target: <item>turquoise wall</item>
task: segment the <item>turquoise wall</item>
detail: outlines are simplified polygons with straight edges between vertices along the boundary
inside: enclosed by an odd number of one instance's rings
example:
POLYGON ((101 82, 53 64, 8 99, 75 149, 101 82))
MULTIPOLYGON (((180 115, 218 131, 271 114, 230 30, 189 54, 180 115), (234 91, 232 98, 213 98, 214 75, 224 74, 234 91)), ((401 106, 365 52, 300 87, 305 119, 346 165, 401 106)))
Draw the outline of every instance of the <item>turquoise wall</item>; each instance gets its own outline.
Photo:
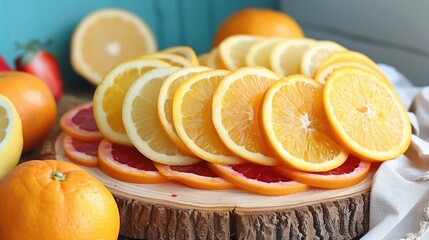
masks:
POLYGON ((78 82, 85 82, 74 73, 71 67, 69 49, 72 32, 82 18, 93 11, 103 8, 116 7, 128 10, 140 16, 151 28, 155 35, 160 49, 176 45, 188 45, 194 48, 198 54, 207 52, 210 48, 215 29, 226 16, 241 8, 252 7, 278 8, 276 0, 90 0, 86 1, 70 0, 0 0, 0 53, 12 67, 14 60, 19 53, 15 46, 16 42, 26 43, 34 38, 43 41, 52 38, 54 42, 50 49, 58 57, 62 73, 66 86, 73 86, 78 82))

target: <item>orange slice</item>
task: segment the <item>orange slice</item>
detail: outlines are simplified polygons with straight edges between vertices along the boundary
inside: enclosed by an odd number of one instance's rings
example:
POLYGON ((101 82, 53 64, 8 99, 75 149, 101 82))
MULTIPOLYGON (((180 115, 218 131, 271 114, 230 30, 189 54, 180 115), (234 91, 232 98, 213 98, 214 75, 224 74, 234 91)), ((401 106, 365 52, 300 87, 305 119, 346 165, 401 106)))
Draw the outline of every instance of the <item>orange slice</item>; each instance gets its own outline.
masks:
POLYGON ((144 184, 149 183, 162 183, 170 181, 159 173, 152 161, 148 159, 143 155, 134 147, 116 144, 105 139, 103 139, 100 143, 98 150, 99 164, 100 169, 108 175, 116 179, 127 182, 144 184))
POLYGON ((245 58, 248 51, 252 45, 264 39, 263 37, 251 35, 233 35, 223 40, 219 46, 219 55, 221 62, 221 66, 224 66, 226 69, 233 70, 246 66, 245 58))
POLYGON ((270 58, 270 69, 282 76, 286 76, 301 73, 301 60, 303 55, 308 48, 315 43, 315 40, 307 38, 300 39, 288 39, 281 42, 275 45, 271 51, 270 58))
POLYGON ((144 74, 131 85, 123 101, 122 114, 122 119, 127 133, 134 146, 144 155, 153 161, 164 164, 171 165, 190 165, 202 160, 189 156, 180 151, 173 143, 164 132, 158 119, 157 104, 160 88, 166 77, 179 69, 176 67, 165 67, 151 70, 144 74))
POLYGON ((159 172, 169 179, 180 182, 184 184, 193 188, 199 189, 210 190, 219 190, 232 189, 236 188, 236 186, 218 176, 208 167, 206 162, 201 162, 196 164, 185 166, 172 166, 154 163, 159 172))
POLYGON ((211 51, 209 52, 205 61, 205 66, 207 66, 213 69, 215 69, 224 68, 219 61, 219 50, 216 46, 216 48, 211 49, 211 51))
POLYGON ((257 164, 248 163, 233 165, 225 165, 209 163, 209 167, 220 176, 230 182, 240 187, 249 191, 265 195, 283 195, 295 193, 307 190, 309 187, 305 184, 294 181, 282 175, 275 171, 274 167, 257 165, 257 164))
POLYGON ((72 161, 79 164, 91 167, 95 167, 98 166, 98 147, 101 140, 88 141, 76 139, 66 134, 63 139, 63 147, 66 158, 67 157, 72 161))
POLYGON ((310 46, 305 52, 302 57, 301 62, 301 73, 309 77, 314 77, 315 74, 321 63, 331 54, 340 51, 346 50, 344 47, 335 42, 329 41, 318 41, 310 46))
POLYGON ((195 155, 189 149, 183 142, 177 134, 173 121, 173 99, 177 89, 183 82, 195 74, 201 72, 206 71, 211 69, 203 66, 196 66, 194 67, 187 67, 180 69, 166 77, 159 91, 159 94, 157 102, 157 110, 159 119, 162 127, 167 135, 174 144, 183 152, 190 155, 195 155))
POLYGON ((337 138, 341 143, 345 147, 353 154, 365 160, 380 161, 397 158, 406 151, 410 143, 411 135, 411 126, 407 111, 398 96, 391 87, 376 75, 364 70, 354 67, 343 67, 330 74, 324 88, 323 98, 324 106, 327 116, 337 138))
POLYGON ((118 9, 104 9, 92 13, 84 18, 74 30, 71 43, 71 62, 74 70, 86 79, 92 84, 97 85, 108 72, 115 66, 120 63, 157 50, 157 45, 154 35, 151 30, 145 22, 137 16, 130 12, 118 9))
POLYGON ((147 54, 141 57, 144 59, 156 59, 161 60, 170 64, 173 66, 180 67, 185 67, 196 66, 199 64, 194 64, 190 61, 184 57, 176 54, 164 52, 157 52, 155 53, 147 54))
POLYGON ((245 56, 245 60, 246 66, 259 66, 264 67, 270 69, 271 67, 270 61, 270 57, 272 53, 271 51, 276 45, 277 44, 283 41, 284 41, 284 39, 278 38, 268 38, 256 43, 251 46, 245 56))
POLYGON ((346 161, 340 166, 334 169, 327 171, 315 173, 306 172, 297 170, 283 165, 275 167, 277 171, 281 174, 290 178, 296 181, 315 187, 335 189, 336 188, 343 188, 350 187, 359 183, 363 181, 366 177, 370 171, 371 163, 366 161, 362 161, 350 154, 346 161))
POLYGON ((241 163, 244 161, 236 157, 231 152, 223 143, 216 131, 212 119, 212 102, 213 94, 218 84, 230 71, 217 69, 200 73, 194 75, 182 83, 178 88, 174 96, 173 105, 173 115, 174 125, 178 135, 191 151, 199 157, 209 162, 225 164, 234 164, 241 163))
POLYGON ((171 66, 169 64, 160 60, 144 59, 140 59, 126 62, 118 65, 107 74, 97 87, 93 97, 93 106, 94 116, 98 127, 103 136, 113 142, 128 145, 132 145, 132 144, 127 135, 122 121, 122 106, 125 94, 132 83, 144 73, 154 68, 171 66))
POLYGON ((267 142, 277 154, 282 162, 296 169, 311 172, 318 172, 331 170, 343 164, 349 154, 331 136, 331 131, 328 120, 325 114, 323 104, 323 85, 303 75, 291 75, 278 81, 267 90, 265 95, 261 104, 261 129, 267 142))
POLYGON ((226 76, 219 84, 213 95, 212 110, 212 119, 216 130, 224 144, 234 153, 240 157, 252 162, 264 165, 276 165, 280 162, 273 157, 271 151, 262 137, 258 123, 259 105, 266 90, 270 86, 278 80, 279 76, 266 68, 260 67, 245 67, 237 70, 226 76))
POLYGON ((187 46, 173 46, 175 47, 170 47, 163 50, 160 52, 175 54, 185 58, 186 59, 191 62, 191 64, 195 66, 200 65, 198 56, 197 56, 195 52, 191 47, 187 46))
POLYGON ((74 138, 82 140, 91 141, 102 140, 103 136, 99 130, 95 121, 93 113, 93 106, 92 101, 84 104, 77 106, 69 110, 61 117, 60 122, 60 127, 66 134, 71 136, 74 138))

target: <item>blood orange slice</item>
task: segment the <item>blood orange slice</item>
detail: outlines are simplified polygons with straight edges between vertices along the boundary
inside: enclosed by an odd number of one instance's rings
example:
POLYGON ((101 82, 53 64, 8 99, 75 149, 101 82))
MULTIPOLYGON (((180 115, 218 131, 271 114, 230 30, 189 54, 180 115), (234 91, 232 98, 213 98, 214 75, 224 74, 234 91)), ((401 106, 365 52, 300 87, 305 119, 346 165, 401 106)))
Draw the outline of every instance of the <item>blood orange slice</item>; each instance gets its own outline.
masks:
POLYGON ((116 144, 111 142, 104 138, 100 143, 98 150, 99 166, 102 171, 114 178, 122 181, 136 183, 159 183, 168 182, 167 178, 160 174, 153 164, 153 162, 138 151, 135 147, 116 144))
POLYGON ((318 187, 323 188, 343 188, 352 186, 364 180, 370 170, 371 164, 370 162, 363 161, 353 155, 349 155, 346 161, 340 166, 332 170, 323 172, 313 173, 301 171, 284 166, 276 166, 275 168, 279 173, 296 181, 304 183, 310 186, 318 187))
POLYGON ((93 141, 99 141, 103 139, 103 136, 99 130, 95 121, 93 113, 93 106, 92 102, 88 102, 71 109, 62 116, 60 120, 60 128, 68 135, 74 138, 82 140, 93 141))
POLYGON ((231 165, 225 165, 209 163, 208 166, 217 174, 223 178, 240 187, 249 191, 265 195, 282 195, 300 192, 309 189, 308 185, 294 181, 276 172, 275 168, 271 166, 266 166, 250 163, 231 165))
POLYGON ((79 164, 92 167, 96 167, 98 164, 98 147, 101 140, 90 141, 80 140, 66 134, 63 139, 63 147, 65 155, 72 161, 79 164))
POLYGON ((220 177, 215 173, 207 166, 207 162, 204 161, 199 163, 188 165, 174 166, 166 165, 154 162, 155 167, 157 168, 159 172, 168 178, 182 183, 193 188, 199 189, 210 190, 216 190, 231 189, 236 188, 236 186, 220 177))

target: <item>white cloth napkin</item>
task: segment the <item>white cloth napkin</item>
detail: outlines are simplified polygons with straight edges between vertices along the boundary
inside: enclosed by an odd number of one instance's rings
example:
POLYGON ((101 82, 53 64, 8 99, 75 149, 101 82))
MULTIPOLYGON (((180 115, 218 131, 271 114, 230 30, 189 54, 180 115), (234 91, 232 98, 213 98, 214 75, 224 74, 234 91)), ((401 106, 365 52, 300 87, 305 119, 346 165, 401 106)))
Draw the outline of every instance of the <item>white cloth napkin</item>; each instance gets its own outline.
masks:
POLYGON ((370 204, 370 227, 369 232, 360 239, 365 240, 387 240, 402 239, 413 240, 411 239, 429 240, 429 196, 429 86, 421 88, 415 87, 400 73, 392 67, 383 64, 379 64, 380 68, 387 74, 399 96, 410 113, 410 118, 413 124, 413 134, 412 143, 406 153, 397 159, 384 162, 375 174, 371 191, 370 204))

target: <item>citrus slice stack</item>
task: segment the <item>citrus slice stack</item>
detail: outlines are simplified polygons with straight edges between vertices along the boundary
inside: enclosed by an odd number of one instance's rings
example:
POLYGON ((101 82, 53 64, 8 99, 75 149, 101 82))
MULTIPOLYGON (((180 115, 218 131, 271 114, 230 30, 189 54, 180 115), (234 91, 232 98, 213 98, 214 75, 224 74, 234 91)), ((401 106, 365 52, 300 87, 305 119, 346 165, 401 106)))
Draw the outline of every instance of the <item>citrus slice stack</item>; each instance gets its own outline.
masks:
POLYGON ((246 66, 245 58, 248 51, 252 45, 264 39, 265 38, 257 36, 249 35, 234 35, 227 38, 220 43, 219 47, 219 51, 220 61, 222 68, 225 68, 229 70, 235 70, 242 67, 246 66))
POLYGON ((93 106, 94 116, 98 127, 103 136, 113 142, 128 145, 132 145, 125 130, 122 120, 122 107, 124 98, 127 91, 131 84, 144 73, 154 68, 172 66, 169 64, 160 60, 146 59, 140 59, 122 63, 113 68, 104 78, 97 87, 93 97, 93 106))
POLYGON ((74 138, 82 140, 91 141, 95 141, 103 139, 103 136, 99 130, 95 121, 93 113, 93 106, 92 101, 84 104, 77 106, 69 110, 64 114, 62 116, 60 120, 60 128, 68 135, 74 138))
POLYGON ((125 96, 123 103, 121 116, 128 136, 135 147, 144 155, 153 161, 168 165, 190 165, 198 162, 202 160, 185 154, 176 147, 165 133, 158 119, 157 105, 156 103, 158 99, 161 86, 167 76, 180 69, 176 67, 160 67, 147 72, 135 81, 130 87, 125 96))
POLYGON ((298 74, 286 77, 278 81, 267 90, 261 104, 261 129, 268 145, 274 150, 281 161, 285 164, 299 170, 311 172, 318 172, 331 170, 343 164, 348 156, 348 152, 337 143, 333 138, 328 120, 325 114, 323 103, 323 85, 310 78, 298 74))
POLYGON ((104 9, 92 13, 84 18, 74 30, 71 43, 71 62, 75 71, 81 75, 91 83, 97 85, 108 72, 111 68, 120 63, 157 50, 157 45, 154 35, 151 30, 145 22, 137 16, 128 11, 117 9, 104 9))
POLYGON ((184 166, 174 166, 166 165, 158 163, 153 163, 159 172, 169 179, 180 182, 186 185, 197 189, 212 190, 233 189, 237 187, 220 177, 216 174, 207 166, 207 162, 203 162, 184 166))
POLYGON ((264 67, 269 69, 271 68, 270 61, 270 57, 272 53, 271 50, 278 44, 283 41, 284 41, 284 39, 278 38, 268 38, 256 43, 251 46, 245 56, 245 60, 246 66, 259 66, 264 67))
POLYGON ((275 167, 277 171, 281 174, 290 178, 298 182, 306 184, 310 186, 324 188, 343 188, 352 186, 357 184, 364 180, 370 171, 371 163, 366 161, 361 160, 352 155, 349 155, 346 161, 340 166, 334 169, 327 171, 314 173, 301 171, 288 167, 284 165, 275 167))
POLYGON ((178 88, 174 96, 173 107, 173 115, 174 125, 178 135, 191 151, 200 158, 213 163, 230 164, 235 164, 242 163, 243 159, 236 158, 224 144, 218 135, 212 121, 212 102, 213 94, 219 83, 230 71, 217 69, 196 74, 182 83, 178 88))
POLYGON ((279 79, 278 75, 267 69, 262 67, 243 67, 226 76, 218 85, 213 95, 212 110, 212 117, 213 123, 218 134, 225 145, 234 153, 242 158, 255 163, 265 165, 274 165, 279 164, 278 160, 273 157, 271 151, 262 136, 260 130, 258 116, 259 118, 259 105, 266 90, 279 79))
POLYGON ((90 141, 77 139, 71 136, 66 134, 63 139, 63 146, 64 152, 67 157, 74 162, 85 166, 94 167, 98 166, 98 150, 99 144, 101 140, 94 140, 90 141))
POLYGON ((381 79, 382 79, 387 83, 391 84, 387 77, 380 69, 375 62, 373 62, 370 58, 363 54, 355 51, 345 50, 347 51, 341 51, 333 53, 326 58, 320 65, 315 75, 314 79, 324 84, 328 76, 336 69, 345 66, 352 66, 357 67, 370 72, 376 75, 381 79))
POLYGON ((159 94, 157 102, 157 110, 159 119, 162 127, 167 135, 174 144, 183 152, 190 155, 195 155, 189 149, 183 142, 177 134, 176 130, 174 126, 173 117, 173 99, 177 89, 184 81, 193 75, 197 73, 209 70, 211 69, 203 66, 196 66, 194 67, 186 67, 178 70, 166 77, 159 91, 159 94))
POLYGON ((302 57, 301 62, 301 73, 309 77, 314 77, 315 74, 321 63, 331 54, 335 52, 347 50, 344 47, 335 42, 331 41, 317 41, 306 50, 302 57))
POLYGON ((270 59, 270 69, 282 76, 287 76, 293 74, 297 74, 301 73, 301 60, 303 55, 308 48, 315 43, 315 40, 307 38, 300 39, 291 39, 285 40, 278 44, 271 50, 270 59))
POLYGON ((0 95, 0 157, 1 155, 0 164, 0 179, 9 171, 16 166, 21 156, 22 151, 23 147, 23 143, 22 126, 21 119, 16 109, 13 104, 9 99, 2 95, 0 95))
POLYGON ((168 63, 173 66, 180 67, 185 67, 196 66, 199 64, 194 64, 189 60, 182 56, 176 54, 165 52, 156 52, 154 53, 147 54, 140 57, 143 59, 156 59, 161 60, 168 63))
POLYGON ((209 167, 217 174, 230 182, 240 187, 249 191, 265 195, 282 195, 295 193, 307 190, 309 187, 305 184, 294 181, 276 172, 275 167, 263 166, 256 164, 248 163, 232 165, 225 165, 209 163, 209 167))
POLYGON ((99 165, 100 169, 108 175, 116 179, 127 182, 138 183, 162 183, 170 181, 159 173, 153 164, 153 162, 140 153, 135 147, 122 145, 113 143, 104 138, 100 143, 98 150, 99 165))
POLYGON ((326 113, 332 128, 339 142, 353 154, 361 159, 375 161, 383 161, 396 158, 405 152, 410 143, 411 137, 411 126, 409 117, 407 111, 398 96, 390 86, 376 75, 364 70, 354 67, 341 67, 330 74, 325 84, 323 92, 323 100, 326 113))
POLYGON ((162 50, 161 52, 175 54, 185 58, 186 59, 194 66, 200 65, 198 56, 197 56, 195 52, 191 47, 187 46, 173 46, 175 47, 170 47, 162 50))

